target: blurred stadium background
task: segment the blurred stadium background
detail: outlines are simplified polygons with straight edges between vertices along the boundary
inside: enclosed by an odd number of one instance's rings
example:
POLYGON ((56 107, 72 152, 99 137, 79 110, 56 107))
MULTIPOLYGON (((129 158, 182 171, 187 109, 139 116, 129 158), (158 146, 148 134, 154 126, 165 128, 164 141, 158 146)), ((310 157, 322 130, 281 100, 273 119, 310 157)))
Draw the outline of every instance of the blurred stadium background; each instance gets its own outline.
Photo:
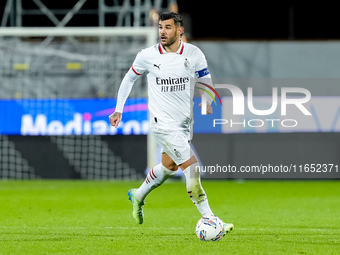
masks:
MULTIPOLYGON (((330 104, 330 108, 324 112, 314 114, 315 126, 289 133, 278 130, 247 131, 218 129, 212 130, 198 123, 193 145, 198 152, 203 165, 256 165, 265 164, 280 165, 322 163, 340 165, 339 125, 340 93, 340 31, 337 26, 339 19, 337 8, 322 3, 312 4, 279 4, 267 5, 255 3, 246 6, 242 4, 216 1, 153 0, 70 0, 66 2, 37 0, 1 0, 0 13, 0 179, 142 179, 148 164, 152 165, 154 150, 148 141, 147 100, 147 86, 145 76, 138 80, 133 89, 124 114, 123 124, 118 130, 110 129, 108 117, 113 111, 120 82, 139 50, 157 42, 157 25, 158 13, 169 10, 177 11, 184 16, 186 40, 200 47, 206 56, 212 76, 218 81, 236 84, 243 89, 253 85, 255 96, 271 96, 273 86, 291 86, 307 88, 324 105, 330 104)), ((339 178, 339 173, 326 174, 252 175, 224 173, 204 176, 208 178, 339 178)), ((217 107, 215 113, 221 117, 222 110, 217 107)))

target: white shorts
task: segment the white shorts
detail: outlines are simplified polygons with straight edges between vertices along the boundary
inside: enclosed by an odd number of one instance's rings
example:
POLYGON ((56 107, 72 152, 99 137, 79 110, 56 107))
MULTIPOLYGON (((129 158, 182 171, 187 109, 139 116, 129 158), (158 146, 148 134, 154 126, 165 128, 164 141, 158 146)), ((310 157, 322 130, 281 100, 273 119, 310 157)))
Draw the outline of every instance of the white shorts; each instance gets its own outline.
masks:
POLYGON ((151 129, 157 143, 162 149, 162 153, 167 153, 174 162, 178 165, 182 164, 191 158, 190 137, 190 132, 187 132, 178 130, 165 130, 154 128, 151 129))

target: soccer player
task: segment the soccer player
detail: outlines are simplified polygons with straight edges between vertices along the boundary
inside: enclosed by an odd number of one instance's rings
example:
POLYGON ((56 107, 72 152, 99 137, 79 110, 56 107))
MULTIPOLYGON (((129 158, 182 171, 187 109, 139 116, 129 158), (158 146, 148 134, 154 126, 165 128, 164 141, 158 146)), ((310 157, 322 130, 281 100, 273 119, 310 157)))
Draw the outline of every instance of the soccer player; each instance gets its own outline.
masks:
MULTIPOLYGON (((193 119, 192 109, 194 84, 192 80, 202 81, 210 76, 204 54, 195 46, 181 40, 184 30, 181 16, 173 11, 160 14, 159 22, 159 33, 160 43, 140 51, 137 55, 131 67, 123 79, 119 88, 115 112, 109 116, 110 124, 117 128, 121 120, 125 102, 129 95, 134 83, 143 73, 147 71, 150 118, 150 130, 153 134, 155 139, 162 149, 161 163, 155 166, 147 175, 145 180, 138 189, 131 189, 128 194, 133 206, 133 216, 138 223, 142 224, 144 219, 143 210, 144 201, 148 194, 154 189, 176 174, 179 167, 183 170, 186 180, 186 188, 191 199, 203 217, 208 217, 214 215, 208 203, 207 197, 201 184, 198 160, 190 147, 193 119)), ((226 234, 235 227, 230 223, 224 223, 226 234)), ((212 114, 211 102, 207 101, 206 110, 207 114, 212 114)), ((198 106, 202 107, 202 103, 198 106)))

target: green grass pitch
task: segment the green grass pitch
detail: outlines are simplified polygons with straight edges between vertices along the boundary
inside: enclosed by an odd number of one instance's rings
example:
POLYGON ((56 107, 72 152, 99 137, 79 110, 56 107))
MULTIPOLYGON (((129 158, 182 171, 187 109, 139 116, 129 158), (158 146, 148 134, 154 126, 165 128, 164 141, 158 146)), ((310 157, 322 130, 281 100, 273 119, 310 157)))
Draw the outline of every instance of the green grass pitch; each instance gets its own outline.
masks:
POLYGON ((171 180, 152 192, 147 199, 144 208, 145 220, 143 225, 137 225, 131 216, 132 209, 127 193, 130 188, 138 187, 141 182, 93 181, 48 181, 0 181, 0 254, 97 254, 226 254, 340 254, 340 181, 213 181, 202 180, 213 212, 225 221, 234 223, 236 229, 218 242, 202 242, 196 237, 195 227, 200 215, 186 193, 185 182, 171 180))

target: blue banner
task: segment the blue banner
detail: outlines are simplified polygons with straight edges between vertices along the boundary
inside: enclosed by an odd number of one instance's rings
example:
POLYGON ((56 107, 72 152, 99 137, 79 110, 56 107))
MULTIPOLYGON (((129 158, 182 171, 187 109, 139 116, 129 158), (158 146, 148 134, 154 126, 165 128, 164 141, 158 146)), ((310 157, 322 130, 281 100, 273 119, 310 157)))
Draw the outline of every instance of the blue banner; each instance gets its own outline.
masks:
MULTIPOLYGON (((7 135, 108 135, 112 135, 121 134, 125 135, 140 134, 147 134, 149 130, 148 110, 147 99, 142 98, 136 99, 128 99, 125 104, 122 122, 117 129, 110 126, 108 116, 113 113, 116 103, 116 99, 44 99, 40 100, 36 99, 4 100, 0 100, 0 107, 1 111, 0 118, 0 134, 7 135)), ((211 119, 221 115, 221 107, 214 107, 215 111, 213 115, 209 115, 202 116, 199 109, 200 98, 195 98, 194 114, 195 118, 194 133, 221 133, 221 126, 214 128, 211 127, 211 119)))
MULTIPOLYGON (((115 111, 116 99, 41 99, 0 100, 0 135, 108 135, 130 135, 147 134, 149 130, 148 109, 147 98, 127 99, 124 109, 123 118, 118 128, 111 127, 108 116, 115 111)), ((202 115, 199 105, 201 98, 194 98, 194 134, 205 133, 254 133, 311 132, 340 132, 340 97, 315 97, 305 106, 311 114, 310 116, 296 115, 300 111, 296 106, 285 115, 281 116, 279 110, 268 116, 258 116, 245 111, 244 115, 232 115, 233 103, 231 97, 222 97, 223 106, 213 103, 213 115, 202 115)), ((256 106, 261 106, 265 109, 269 109, 271 105, 271 99, 267 97, 255 97, 256 106)))
POLYGON ((124 119, 121 124, 117 129, 110 126, 108 116, 114 112, 114 107, 117 101, 113 99, 84 99, 80 100, 68 99, 28 100, 0 100, 0 107, 1 111, 0 120, 0 134, 19 135, 79 135, 94 134, 99 135, 112 134, 147 134, 149 125, 148 122, 147 99, 131 99, 127 100, 124 112, 124 119))

